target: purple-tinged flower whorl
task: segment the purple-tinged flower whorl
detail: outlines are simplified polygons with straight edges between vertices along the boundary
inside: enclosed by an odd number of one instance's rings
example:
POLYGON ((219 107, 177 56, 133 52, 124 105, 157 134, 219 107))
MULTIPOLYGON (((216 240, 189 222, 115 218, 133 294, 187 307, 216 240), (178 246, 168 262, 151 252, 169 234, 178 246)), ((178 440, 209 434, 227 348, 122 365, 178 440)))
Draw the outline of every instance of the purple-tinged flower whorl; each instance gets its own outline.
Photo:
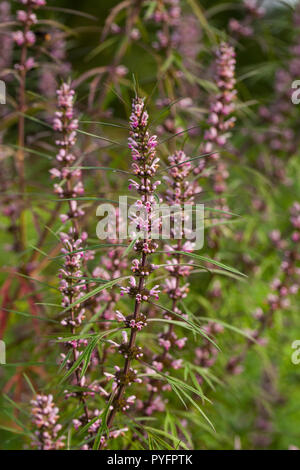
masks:
MULTIPOLYGON (((210 157, 217 162, 216 167, 212 174, 214 191, 220 196, 226 191, 227 187, 226 181, 229 176, 226 162, 220 159, 220 155, 217 150, 225 146, 229 137, 229 132, 233 127, 235 122, 235 118, 232 114, 235 108, 236 91, 235 86, 236 82, 235 77, 235 66, 236 62, 234 49, 228 43, 222 42, 217 51, 216 68, 216 84, 219 90, 210 107, 210 112, 208 120, 210 127, 205 131, 204 138, 205 143, 203 147, 204 153, 214 152, 210 157)), ((228 211, 228 209, 225 198, 219 198, 215 209, 228 211)), ((218 234, 220 229, 214 228, 211 232, 210 244, 216 243, 213 240, 213 234, 218 234)), ((204 161, 202 160, 195 173, 201 173, 204 168, 204 161)))
POLYGON ((162 2, 157 2, 154 11, 150 17, 155 23, 158 27, 156 34, 156 40, 152 44, 153 48, 158 50, 165 49, 169 47, 175 48, 178 44, 179 40, 179 36, 177 30, 180 24, 181 14, 180 0, 165 0, 162 2))
POLYGON ((196 195, 198 195, 202 190, 198 183, 189 181, 188 177, 192 174, 193 168, 189 159, 183 151, 176 151, 174 154, 168 157, 170 166, 169 173, 164 179, 168 187, 166 194, 166 199, 169 205, 193 204, 196 195))
MULTIPOLYGON (((67 308, 73 303, 80 299, 84 295, 86 288, 86 284, 82 279, 83 275, 82 268, 82 263, 84 258, 85 252, 81 251, 83 241, 82 238, 78 238, 74 239, 74 228, 71 228, 69 234, 61 233, 60 236, 63 246, 61 251, 64 255, 64 265, 59 272, 59 278, 61 279, 59 288, 63 295, 62 302, 62 307, 67 308)), ((81 324, 85 317, 85 309, 79 305, 73 308, 72 315, 70 318, 64 318, 61 323, 65 326, 70 325, 73 327, 77 327, 81 324)), ((85 234, 83 234, 83 238, 85 239, 85 234)))
POLYGON ((20 2, 24 5, 30 6, 30 7, 34 8, 38 8, 46 5, 46 0, 20 0, 20 2))
POLYGON ((59 409, 54 404, 52 395, 37 395, 35 399, 31 401, 32 409, 32 421, 37 429, 35 432, 36 439, 31 444, 41 450, 58 450, 64 447, 64 442, 65 436, 58 437, 58 434, 62 427, 58 422, 59 418, 59 409))
POLYGON ((24 74, 29 70, 37 66, 32 56, 28 58, 26 49, 32 47, 36 42, 36 34, 32 30, 32 25, 36 24, 38 20, 36 14, 32 11, 46 4, 45 0, 19 0, 27 8, 24 10, 17 10, 16 17, 18 23, 21 28, 13 32, 12 38, 17 45, 22 48, 25 52, 22 63, 18 64, 15 64, 15 69, 24 74))
POLYGON ((145 234, 143 242, 140 238, 134 245, 135 250, 146 254, 153 253, 158 245, 151 240, 150 234, 153 209, 156 201, 153 194, 161 181, 152 181, 155 175, 158 167, 159 160, 156 156, 157 139, 156 135, 150 136, 148 129, 148 114, 143 99, 137 98, 133 99, 132 112, 130 118, 130 136, 128 140, 128 144, 131 151, 131 156, 134 161, 132 165, 133 171, 139 181, 130 180, 129 190, 134 187, 142 198, 136 202, 136 208, 145 216, 136 220, 137 228, 142 229, 145 234))
MULTIPOLYGON (((59 149, 56 158, 58 163, 58 167, 50 169, 51 177, 60 179, 60 183, 54 184, 54 191, 59 197, 68 199, 80 196, 84 193, 84 189, 81 179, 81 172, 80 168, 73 167, 76 158, 73 152, 73 148, 76 142, 76 131, 78 127, 78 120, 74 118, 74 110, 73 105, 75 92, 71 88, 69 84, 63 83, 57 93, 58 106, 53 123, 54 130, 60 133, 60 138, 55 141, 59 149)), ((84 214, 83 210, 79 207, 76 200, 72 199, 69 204, 69 212, 60 216, 63 223, 70 219, 76 219, 80 217, 84 214)))
MULTIPOLYGON (((226 189, 226 180, 228 176, 225 162, 219 162, 220 156, 217 150, 225 146, 228 139, 228 133, 235 123, 235 118, 232 114, 235 108, 234 102, 236 98, 235 81, 235 51, 231 46, 224 42, 219 47, 217 51, 216 66, 216 84, 219 90, 210 106, 210 111, 208 119, 209 128, 204 132, 204 138, 203 153, 212 153, 211 158, 218 161, 217 167, 214 176, 214 190, 219 194, 223 193, 226 189)), ((205 160, 201 160, 197 168, 195 169, 195 173, 199 174, 205 169, 205 160)))
MULTIPOLYGON (((59 272, 60 284, 59 288, 62 294, 62 307, 67 310, 67 315, 60 323, 69 328, 74 336, 77 329, 85 318, 85 307, 81 300, 86 291, 86 283, 83 277, 83 263, 92 258, 94 253, 83 249, 83 243, 87 238, 87 234, 80 231, 79 219, 84 213, 78 206, 75 198, 82 194, 84 190, 81 178, 80 168, 74 167, 75 157, 73 150, 76 140, 76 131, 79 123, 74 117, 74 93, 69 84, 63 83, 57 93, 58 109, 55 114, 55 118, 53 124, 54 130, 60 133, 60 137, 55 143, 60 147, 57 156, 58 167, 51 170, 52 177, 59 178, 60 182, 54 186, 56 193, 62 198, 67 198, 69 209, 68 213, 60 216, 63 223, 70 220, 72 224, 68 234, 60 233, 61 242, 63 246, 61 251, 65 261, 59 272)), ((87 423, 89 419, 86 396, 93 396, 98 390, 93 383, 88 386, 86 376, 80 376, 80 366, 73 375, 73 385, 83 389, 75 392, 65 391, 65 399, 73 396, 79 399, 84 406, 85 422, 87 423)), ((65 343, 72 355, 67 358, 65 354, 61 354, 61 359, 65 362, 65 366, 68 370, 78 358, 82 349, 88 345, 85 340, 72 340, 65 343)))
MULTIPOLYGON (((235 64, 236 62, 234 49, 226 43, 221 43, 221 44, 217 52, 216 69, 217 77, 216 83, 219 89, 219 92, 216 96, 213 103, 211 104, 208 122, 210 125, 209 129, 205 132, 204 138, 205 142, 204 148, 204 152, 211 152, 215 150, 215 147, 222 147, 226 144, 228 137, 226 133, 234 126, 235 118, 230 116, 234 110, 234 101, 236 97, 235 82, 235 64)), ((219 156, 216 152, 213 156, 215 159, 219 159, 219 156)))
POLYGON ((143 217, 137 216, 135 225, 137 232, 142 231, 134 245, 135 251, 140 254, 140 258, 133 260, 131 269, 133 274, 130 278, 129 286, 121 288, 121 295, 127 294, 135 299, 133 314, 126 317, 118 310, 116 316, 119 322, 124 322, 124 328, 131 328, 129 340, 126 332, 122 332, 123 340, 121 345, 115 344, 124 358, 124 367, 115 366, 115 374, 104 373, 109 380, 113 380, 112 388, 115 392, 111 410, 107 422, 108 429, 110 428, 118 411, 126 411, 135 399, 134 395, 126 399, 124 395, 126 388, 135 382, 140 384, 142 380, 138 377, 138 371, 131 367, 131 362, 142 357, 142 349, 135 344, 137 332, 147 325, 147 317, 141 310, 143 303, 148 301, 152 297, 158 300, 159 289, 158 285, 148 289, 144 281, 156 267, 152 264, 148 263, 147 256, 155 251, 157 247, 151 237, 151 228, 156 201, 154 196, 154 192, 159 182, 153 180, 157 170, 159 160, 156 156, 157 137, 149 135, 148 126, 148 114, 143 100, 137 97, 133 100, 130 121, 130 129, 128 143, 133 161, 132 167, 137 180, 130 180, 130 187, 135 187, 141 198, 136 203, 136 212, 142 213, 143 217))
POLYGON ((234 17, 229 20, 229 28, 230 32, 234 35, 246 37, 251 37, 254 33, 254 24, 255 20, 262 18, 266 12, 265 8, 261 6, 261 2, 258 0, 244 0, 243 5, 245 11, 245 15, 241 21, 236 20, 234 17))

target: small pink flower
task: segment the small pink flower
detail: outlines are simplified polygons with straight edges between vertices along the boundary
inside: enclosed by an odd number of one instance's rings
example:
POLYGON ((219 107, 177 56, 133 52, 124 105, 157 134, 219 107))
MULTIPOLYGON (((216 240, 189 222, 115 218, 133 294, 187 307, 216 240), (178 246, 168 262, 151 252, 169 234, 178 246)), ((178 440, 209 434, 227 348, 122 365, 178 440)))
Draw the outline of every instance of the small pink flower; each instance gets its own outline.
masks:
POLYGON ((19 30, 19 31, 14 32, 13 34, 13 38, 16 43, 20 46, 24 44, 25 41, 23 32, 19 30))
POLYGON ((37 65, 33 57, 30 57, 26 60, 25 65, 26 70, 31 70, 31 69, 36 67, 37 65))
POLYGON ((35 35, 32 31, 28 31, 27 33, 26 31, 25 37, 27 44, 30 46, 34 44, 36 40, 36 36, 35 35))

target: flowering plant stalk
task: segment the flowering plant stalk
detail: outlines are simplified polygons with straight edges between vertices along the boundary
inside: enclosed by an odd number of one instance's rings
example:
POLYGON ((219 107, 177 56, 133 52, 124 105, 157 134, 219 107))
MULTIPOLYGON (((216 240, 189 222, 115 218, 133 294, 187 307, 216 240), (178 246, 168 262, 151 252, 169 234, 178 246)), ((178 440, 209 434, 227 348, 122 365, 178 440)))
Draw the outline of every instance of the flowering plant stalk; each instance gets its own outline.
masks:
MULTIPOLYGON (((182 256, 179 252, 189 252, 193 251, 194 245, 192 241, 185 239, 187 228, 184 229, 184 223, 188 217, 193 216, 189 213, 180 214, 180 221, 175 211, 187 210, 187 206, 191 206, 191 214, 193 212, 195 197, 202 191, 197 181, 190 181, 190 177, 192 176, 193 168, 189 159, 183 151, 177 151, 168 158, 170 167, 168 173, 164 178, 167 188, 165 195, 165 199, 170 208, 174 208, 175 213, 172 217, 172 221, 173 225, 171 231, 172 239, 177 239, 173 243, 165 245, 165 251, 169 257, 166 268, 169 275, 166 280, 163 286, 163 290, 171 301, 171 311, 175 312, 175 316, 168 312, 164 315, 166 319, 178 320, 178 315, 184 315, 180 307, 180 302, 187 297, 189 290, 189 285, 186 281, 193 267, 192 263, 186 264, 182 263, 182 256)), ((154 356, 152 359, 152 365, 157 370, 166 372, 172 369, 176 370, 182 367, 183 359, 174 359, 174 347, 182 349, 187 341, 187 337, 178 338, 174 330, 174 324, 170 323, 166 332, 159 334, 159 344, 163 349, 162 353, 154 356)), ((156 393, 160 390, 166 387, 157 380, 150 381, 147 385, 149 393, 149 397, 144 406, 145 414, 150 415, 156 410, 161 411, 164 407, 161 397, 156 393)))
MULTIPOLYGON (((57 156, 59 167, 51 169, 51 176, 60 180, 54 187, 55 192, 59 197, 68 201, 69 210, 67 214, 61 214, 60 217, 63 224, 70 220, 72 224, 69 234, 61 232, 60 236, 63 247, 61 251, 64 255, 64 265, 59 274, 60 280, 60 290, 63 294, 62 307, 68 312, 66 317, 61 321, 62 325, 71 329, 72 336, 76 334, 76 330, 85 318, 85 308, 79 302, 86 289, 86 285, 83 279, 82 264, 86 252, 80 251, 83 241, 87 238, 85 233, 80 234, 79 219, 84 213, 77 203, 76 197, 84 192, 81 176, 81 170, 74 165, 76 158, 74 154, 74 148, 76 141, 76 132, 78 125, 78 121, 74 116, 73 102, 75 93, 67 83, 63 83, 57 92, 58 106, 53 124, 54 130, 60 133, 60 138, 56 142, 59 149, 57 156)), ((75 340, 66 342, 73 355, 73 360, 69 359, 63 354, 61 359, 66 360, 67 367, 71 367, 79 357, 80 346, 85 345, 85 340, 75 340)), ((83 405, 86 423, 89 419, 88 409, 86 403, 85 393, 79 390, 75 394, 83 405)), ((75 374, 76 384, 79 388, 84 386, 86 382, 85 376, 80 374, 80 370, 76 369, 75 374)), ((66 399, 73 394, 66 393, 66 399)))
POLYGON ((262 19, 266 13, 266 9, 262 6, 262 2, 258 0, 244 0, 242 7, 244 15, 242 21, 232 18, 229 21, 228 27, 232 35, 233 36, 250 37, 254 35, 254 28, 256 21, 262 19))
MULTIPOLYGON (((20 24, 22 29, 18 30, 13 33, 13 38, 17 45, 21 48, 20 57, 20 62, 14 66, 18 72, 20 85, 19 88, 19 104, 18 109, 19 113, 18 122, 18 148, 16 161, 19 178, 20 191, 23 195, 25 191, 24 150, 25 142, 25 119, 24 114, 26 111, 26 80, 28 71, 35 67, 35 62, 33 57, 28 55, 29 48, 35 44, 36 40, 35 34, 32 30, 32 26, 37 22, 37 17, 34 10, 46 4, 45 0, 21 0, 21 3, 27 8, 24 10, 17 10, 17 19, 20 24)), ((21 204, 20 223, 20 238, 21 246, 24 250, 25 242, 25 230, 24 209, 21 204)))
POLYGON ((32 446, 39 450, 58 450, 65 447, 64 439, 65 441, 65 436, 58 437, 58 432, 62 429, 62 425, 58 423, 59 417, 59 409, 55 405, 53 401, 53 396, 51 395, 36 395, 35 399, 31 400, 32 409, 31 412, 33 418, 33 422, 36 428, 35 435, 35 439, 32 443, 32 446))
MULTIPOLYGON (((210 107, 210 113, 208 119, 209 129, 205 131, 204 138, 205 142, 203 148, 204 153, 209 153, 213 152, 212 157, 217 163, 217 167, 213 174, 214 184, 214 191, 218 194, 222 194, 226 189, 226 180, 229 176, 224 162, 220 161, 220 156, 218 149, 224 147, 228 139, 228 132, 234 125, 235 121, 235 117, 231 116, 234 109, 234 101, 236 96, 235 83, 235 53, 233 48, 226 43, 222 42, 217 52, 216 69, 217 78, 216 82, 219 92, 215 97, 210 107)), ((204 167, 204 159, 199 163, 198 172, 202 171, 204 167)))
POLYGON ((119 320, 123 321, 125 327, 130 329, 130 336, 128 341, 126 336, 121 351, 125 359, 123 370, 117 367, 113 380, 113 398, 111 404, 111 410, 107 420, 107 429, 111 428, 117 411, 126 411, 129 402, 123 397, 127 387, 134 382, 142 382, 137 376, 137 371, 131 367, 131 362, 141 356, 141 348, 135 345, 137 334, 147 323, 147 319, 142 310, 142 305, 152 297, 158 298, 158 285, 149 290, 145 285, 145 281, 155 268, 153 264, 149 264, 148 256, 154 253, 158 246, 156 242, 151 239, 151 231, 155 201, 154 193, 160 182, 154 180, 159 160, 156 156, 157 139, 155 135, 150 136, 148 129, 148 115, 143 99, 136 97, 132 104, 132 113, 130 117, 130 129, 129 146, 133 160, 132 169, 139 182, 130 179, 130 188, 134 186, 141 197, 135 204, 144 213, 145 217, 141 226, 144 238, 138 238, 134 245, 134 250, 140 254, 140 259, 135 259, 132 263, 132 269, 133 275, 130 279, 130 286, 123 288, 122 291, 135 299, 133 314, 125 318, 119 311, 118 316, 119 320))

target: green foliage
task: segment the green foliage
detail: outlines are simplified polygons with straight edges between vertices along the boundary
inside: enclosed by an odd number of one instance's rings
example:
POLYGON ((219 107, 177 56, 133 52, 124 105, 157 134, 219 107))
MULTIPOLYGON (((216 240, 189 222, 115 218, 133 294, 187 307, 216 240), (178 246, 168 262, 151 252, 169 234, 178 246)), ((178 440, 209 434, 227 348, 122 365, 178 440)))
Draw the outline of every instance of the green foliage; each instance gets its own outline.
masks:
MULTIPOLYGON (((40 64, 49 60, 44 43, 37 44, 39 66, 31 71, 27 81, 26 112, 20 113, 17 102, 15 71, 11 71, 7 85, 8 103, 0 127, 3 206, 22 200, 26 245, 20 248, 15 238, 21 222, 4 212, 0 214, 1 234, 1 332, 6 345, 7 365, 0 365, 1 388, 0 439, 2 449, 22 449, 34 439, 29 404, 35 393, 53 393, 61 410, 60 420, 68 449, 77 449, 88 443, 95 449, 101 448, 101 438, 116 430, 126 428, 124 434, 110 440, 109 449, 127 448, 134 449, 286 449, 292 445, 299 446, 299 365, 291 363, 292 343, 299 335, 299 295, 292 296, 290 307, 278 309, 261 337, 256 337, 258 325, 253 313, 260 307, 266 314, 271 281, 282 276, 281 265, 284 254, 270 240, 270 232, 278 229, 289 244, 292 231, 290 209, 295 200, 300 202, 299 123, 299 105, 289 106, 279 129, 258 113, 262 106, 272 110, 279 99, 276 78, 278 71, 287 70, 291 59, 291 49, 299 32, 293 24, 293 9, 285 5, 269 9, 264 17, 253 22, 254 33, 244 37, 234 37, 227 26, 231 18, 244 20, 242 2, 188 0, 183 3, 183 15, 195 18, 199 34, 195 58, 186 58, 180 47, 162 52, 152 47, 158 29, 150 18, 158 2, 146 1, 133 26, 141 32, 139 41, 130 40, 126 29, 130 8, 119 8, 121 2, 108 0, 72 1, 72 8, 67 0, 48 1, 48 9, 41 10, 41 21, 35 28, 61 32, 67 43, 67 60, 70 64, 70 79, 78 83, 76 102, 79 124, 76 156, 84 179, 85 193, 82 197, 56 198, 49 175, 57 151, 51 122, 55 107, 55 96, 45 97, 40 89, 40 64), (171 300, 163 291, 159 302, 149 302, 148 327, 139 332, 137 344, 159 355, 158 334, 172 327, 179 337, 187 336, 186 346, 174 352, 174 358, 182 360, 182 369, 164 373, 142 359, 135 363, 139 375, 168 385, 165 411, 138 415, 130 410, 118 415, 111 430, 106 425, 115 393, 96 393, 93 399, 94 408, 101 411, 101 422, 94 437, 90 438, 89 427, 97 422, 98 415, 75 431, 71 422, 83 413, 83 405, 74 399, 81 391, 71 380, 77 373, 81 379, 89 369, 94 354, 101 360, 91 373, 92 381, 103 388, 107 386, 102 361, 110 347, 105 370, 111 372, 116 365, 122 366, 122 358, 112 341, 121 342, 121 325, 102 316, 106 306, 93 304, 101 293, 115 294, 129 277, 129 267, 120 277, 109 280, 93 276, 93 270, 102 265, 101 257, 117 246, 124 249, 119 261, 134 257, 133 242, 101 243, 96 238, 96 206, 101 202, 118 203, 118 194, 127 194, 128 177, 132 174, 127 148, 128 124, 131 98, 137 89, 146 97, 151 117, 150 131, 160 129, 159 153, 162 177, 177 165, 170 165, 166 157, 176 150, 185 150, 192 165, 208 162, 212 172, 204 182, 196 201, 205 204, 205 246, 200 252, 174 251, 182 265, 192 265, 188 296, 179 303, 184 316, 173 309, 171 300), (210 180, 214 170, 213 154, 201 152, 210 102, 217 92, 213 71, 215 48, 223 40, 233 41, 237 54, 237 89, 236 126, 230 132, 230 145, 219 153, 230 169, 226 194, 228 210, 214 207, 217 197, 210 180), (66 308, 62 307, 57 274, 64 261, 58 234, 65 229, 58 216, 76 199, 85 209, 82 225, 88 234, 86 246, 69 254, 93 250, 96 254, 77 283, 86 280, 87 292, 66 308), (65 314, 83 305, 88 309, 87 317, 75 332, 61 329, 61 321, 65 314), (17 177, 15 158, 20 150, 25 156, 26 191, 22 193, 17 177), (283 143, 285 129, 294 131, 288 139, 295 144, 293 150, 275 149, 273 134, 283 143), (76 360, 70 349, 62 361, 58 359, 66 342, 84 341, 76 360), (217 359, 208 368, 198 359, 199 348, 209 348, 217 359), (230 359, 243 355, 241 374, 232 374, 228 365, 230 359), (26 141, 20 146, 17 138, 20 115, 25 117, 26 141), (207 333, 207 326, 222 325, 224 333, 207 333), (112 35, 109 28, 113 22, 120 26, 120 35, 112 35), (163 128, 167 119, 174 121, 175 131, 163 128), (169 102, 159 110, 157 99, 167 97, 169 102), (183 107, 179 101, 190 96, 193 104, 183 107), (128 73, 117 75, 115 66, 127 67, 128 73), (63 401, 64 390, 74 394, 71 400, 63 401)), ((158 283, 167 278, 163 245, 151 261, 159 266, 158 283)), ((145 404, 148 396, 143 383, 133 385, 134 394, 145 404)), ((126 298, 120 298, 117 308, 124 314, 132 314, 132 303, 126 298)), ((19 51, 14 48, 13 63, 19 62, 19 51)))

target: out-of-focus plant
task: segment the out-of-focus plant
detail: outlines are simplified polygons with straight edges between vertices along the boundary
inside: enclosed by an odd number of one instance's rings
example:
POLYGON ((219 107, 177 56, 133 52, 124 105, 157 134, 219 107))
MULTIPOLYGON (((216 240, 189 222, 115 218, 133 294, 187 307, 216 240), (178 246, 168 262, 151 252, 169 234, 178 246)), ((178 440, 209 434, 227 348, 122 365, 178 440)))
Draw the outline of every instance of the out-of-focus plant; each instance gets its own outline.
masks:
POLYGON ((1 227, 1 298, 0 333, 7 346, 7 364, 0 367, 3 390, 0 428, 2 448, 67 449, 284 448, 298 446, 296 367, 291 363, 291 346, 298 328, 299 226, 299 174, 297 128, 298 108, 290 100, 291 82, 298 78, 297 14, 283 6, 278 9, 254 0, 233 4, 225 1, 171 0, 100 2, 87 0, 83 12, 63 1, 23 0, 19 3, 0 2, 0 41, 2 48, 0 78, 6 85, 6 105, 0 105, 1 227), (192 217, 196 215, 196 203, 204 203, 204 247, 199 251, 183 230, 177 240, 174 227, 169 239, 157 244, 149 233, 154 220, 162 231, 163 217, 153 218, 158 201, 171 205, 190 205, 192 217), (128 200, 149 216, 147 222, 137 214, 133 221, 147 234, 141 239, 117 235, 98 240, 96 208, 101 202, 118 205, 118 196, 127 194, 130 179, 128 200))

